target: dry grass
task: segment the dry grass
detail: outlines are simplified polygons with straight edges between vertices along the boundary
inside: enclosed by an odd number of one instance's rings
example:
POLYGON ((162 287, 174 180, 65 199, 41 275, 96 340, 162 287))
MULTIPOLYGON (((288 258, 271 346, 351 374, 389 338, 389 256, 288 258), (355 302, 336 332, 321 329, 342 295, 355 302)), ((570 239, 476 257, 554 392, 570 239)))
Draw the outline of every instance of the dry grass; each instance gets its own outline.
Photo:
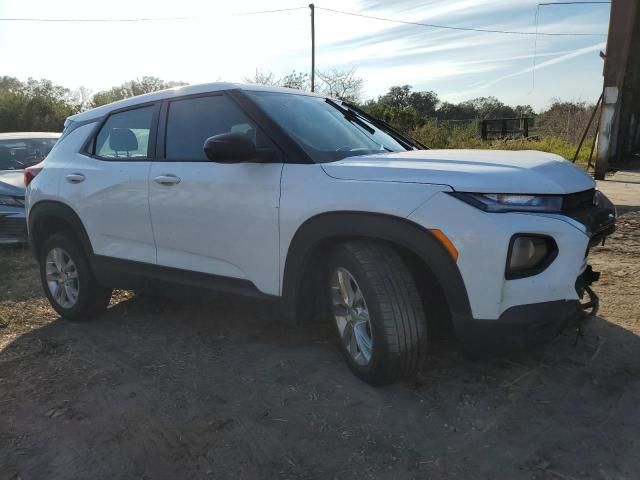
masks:
POLYGON ((43 295, 39 280, 38 267, 35 260, 27 247, 4 247, 0 252, 0 301, 0 350, 16 338, 23 334, 54 320, 57 316, 43 295))
POLYGON ((36 266, 28 251, 0 250, 0 315, 6 326, 0 330, 0 478, 212 478, 220 479, 299 478, 405 478, 464 479, 636 478, 640 463, 636 440, 640 422, 637 405, 640 395, 638 302, 640 212, 632 208, 620 218, 619 229, 603 249, 594 249, 591 259, 604 276, 595 288, 602 298, 602 316, 587 323, 579 343, 575 331, 567 331, 542 351, 489 361, 469 361, 444 344, 435 346, 419 378, 385 388, 370 388, 352 375, 329 337, 275 323, 265 303, 223 295, 168 304, 155 298, 130 299, 128 292, 117 292, 112 303, 120 303, 89 323, 58 320, 40 292, 36 266))
MULTIPOLYGON (((0 303, 0 350, 23 334, 33 330, 53 321, 59 317, 51 307, 43 293, 39 277, 39 271, 37 263, 28 247, 24 246, 11 246, 0 249, 0 303)), ((117 289, 112 297, 111 304, 116 304, 131 297, 131 292, 117 289)))
MULTIPOLYGON (((424 126, 414 129, 410 135, 433 149, 488 149, 511 150, 537 150, 557 154, 568 160, 572 160, 577 148, 577 144, 570 143, 558 136, 545 136, 541 138, 497 140, 484 141, 479 137, 476 124, 461 125, 441 124, 434 122, 427 122, 424 126)), ((582 147, 576 163, 584 169, 587 165, 592 138, 587 138, 582 147)))

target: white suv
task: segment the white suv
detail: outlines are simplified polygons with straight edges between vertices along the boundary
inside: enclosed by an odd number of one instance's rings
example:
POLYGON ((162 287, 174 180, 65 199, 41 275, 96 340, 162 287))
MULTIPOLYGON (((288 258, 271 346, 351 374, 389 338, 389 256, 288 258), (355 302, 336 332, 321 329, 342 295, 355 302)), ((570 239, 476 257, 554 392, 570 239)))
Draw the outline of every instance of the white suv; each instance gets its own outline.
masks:
POLYGON ((588 285, 598 276, 587 267, 587 251, 615 229, 615 210, 586 173, 556 155, 532 151, 430 150, 345 102, 293 90, 217 83, 166 90, 125 100, 69 117, 62 137, 43 163, 26 171, 29 237, 40 265, 43 287, 54 309, 64 317, 83 320, 105 310, 113 287, 143 287, 160 280, 280 299, 285 317, 300 323, 319 316, 333 319, 348 363, 356 375, 373 384, 388 383, 413 373, 425 354, 430 330, 437 321, 449 322, 466 351, 509 344, 519 346, 546 340, 582 311, 579 303, 585 291, 591 295, 590 307, 597 303, 588 285))

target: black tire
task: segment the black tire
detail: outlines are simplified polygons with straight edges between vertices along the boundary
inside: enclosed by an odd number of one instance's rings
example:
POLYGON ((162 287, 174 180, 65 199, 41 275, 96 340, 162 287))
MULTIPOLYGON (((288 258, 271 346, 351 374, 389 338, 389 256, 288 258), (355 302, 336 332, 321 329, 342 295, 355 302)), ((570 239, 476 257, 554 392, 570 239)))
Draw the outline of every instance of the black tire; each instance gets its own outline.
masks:
POLYGON ((74 237, 67 233, 56 233, 47 239, 41 248, 39 258, 41 282, 45 293, 50 303, 59 315, 65 318, 77 321, 92 318, 103 312, 108 306, 113 290, 98 284, 92 271, 84 251, 74 237), (69 307, 63 306, 55 299, 50 290, 47 281, 46 265, 48 253, 57 248, 62 249, 74 263, 77 271, 77 299, 73 305, 69 307))
POLYGON ((363 295, 369 315, 370 322, 368 327, 372 335, 372 348, 369 362, 364 366, 356 362, 342 340, 332 309, 331 279, 329 280, 329 299, 330 319, 338 334, 338 342, 353 373, 366 382, 373 385, 383 385, 411 376, 416 372, 425 356, 427 349, 427 324, 420 296, 413 277, 409 269, 397 251, 384 242, 365 240, 358 240, 338 245, 331 253, 328 264, 329 269, 327 278, 331 278, 339 268, 346 269, 352 276, 363 295))

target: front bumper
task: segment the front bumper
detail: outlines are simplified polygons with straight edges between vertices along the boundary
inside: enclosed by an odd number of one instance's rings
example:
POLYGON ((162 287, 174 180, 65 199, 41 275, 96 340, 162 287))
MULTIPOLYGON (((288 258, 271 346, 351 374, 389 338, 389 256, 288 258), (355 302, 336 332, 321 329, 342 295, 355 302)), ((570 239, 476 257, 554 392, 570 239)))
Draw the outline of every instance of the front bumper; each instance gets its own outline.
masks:
POLYGON ((533 304, 513 306, 508 309, 496 320, 471 320, 462 331, 456 332, 465 352, 476 354, 502 353, 508 351, 516 351, 535 347, 546 343, 555 337, 564 329, 571 324, 580 320, 584 314, 579 302, 575 300, 558 300, 533 304))
POLYGON ((13 244, 26 242, 28 237, 27 232, 25 213, 24 208, 14 207, 0 207, 0 245, 5 244, 13 244))
POLYGON ((441 230, 455 246, 459 254, 456 263, 464 283, 469 303, 471 318, 484 319, 488 322, 497 322, 512 307, 560 301, 579 301, 581 297, 575 289, 575 280, 586 270, 588 249, 598 243, 615 228, 615 210, 609 205, 595 205, 585 208, 572 208, 563 214, 552 214, 528 212, 493 213, 482 211, 441 191, 413 212, 408 219, 427 228, 441 230), (513 279, 506 278, 505 273, 510 242, 515 234, 526 235, 539 235, 553 238, 557 247, 557 256, 544 270, 534 275, 513 279))
POLYGON ((578 300, 558 300, 532 304, 513 306, 503 312, 497 320, 486 320, 476 319, 470 320, 463 330, 458 332, 458 337, 462 344, 463 350, 472 354, 488 354, 528 349, 543 345, 554 338, 566 328, 577 324, 585 318, 596 314, 599 302, 597 295, 590 288, 591 284, 599 278, 599 273, 594 272, 589 265, 576 281, 575 288, 581 298, 587 296, 588 300, 582 303, 578 300))

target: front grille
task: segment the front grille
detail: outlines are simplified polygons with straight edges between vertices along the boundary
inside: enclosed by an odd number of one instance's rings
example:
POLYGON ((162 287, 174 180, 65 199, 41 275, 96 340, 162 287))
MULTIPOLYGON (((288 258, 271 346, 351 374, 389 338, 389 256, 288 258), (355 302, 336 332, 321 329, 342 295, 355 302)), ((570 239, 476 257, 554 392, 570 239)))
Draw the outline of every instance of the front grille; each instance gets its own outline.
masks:
POLYGON ((27 238, 26 223, 25 218, 6 217, 0 217, 0 237, 10 237, 27 238))
POLYGON ((595 207, 594 196, 595 198, 595 189, 591 189, 586 191, 565 195, 563 197, 562 212, 568 213, 595 207))

